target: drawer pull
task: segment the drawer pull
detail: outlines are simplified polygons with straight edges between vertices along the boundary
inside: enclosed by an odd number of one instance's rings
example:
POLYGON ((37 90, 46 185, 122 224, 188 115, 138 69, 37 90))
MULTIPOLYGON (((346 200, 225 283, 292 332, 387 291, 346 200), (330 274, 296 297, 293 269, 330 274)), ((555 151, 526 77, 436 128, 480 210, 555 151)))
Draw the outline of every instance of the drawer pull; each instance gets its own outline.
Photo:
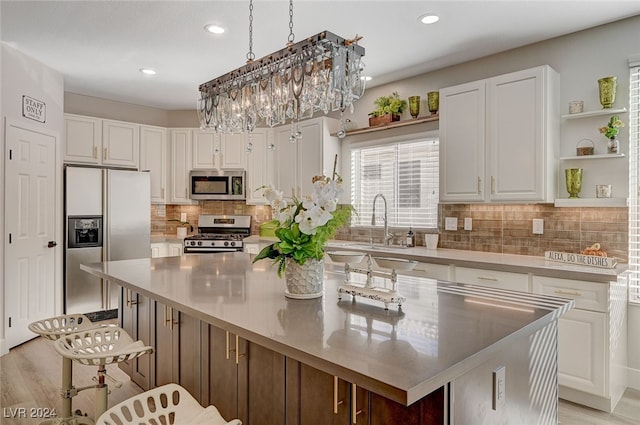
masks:
POLYGON ((357 407, 357 385, 352 383, 352 422, 354 425, 357 424, 357 415, 361 414, 363 411, 363 409, 358 410, 357 407))
POLYGON ((491 281, 498 282, 499 280, 497 278, 488 276, 478 276, 477 278, 478 280, 491 281))
POLYGON ((555 290, 554 292, 555 294, 564 295, 582 296, 581 292, 573 291, 555 290))
POLYGON ((229 360, 230 358, 230 338, 229 331, 227 331, 225 332, 226 350, 226 359, 229 360))
POLYGON ((334 376, 334 384, 333 405, 333 410, 334 414, 338 414, 338 406, 344 403, 344 400, 338 400, 338 385, 339 381, 337 376, 334 376))

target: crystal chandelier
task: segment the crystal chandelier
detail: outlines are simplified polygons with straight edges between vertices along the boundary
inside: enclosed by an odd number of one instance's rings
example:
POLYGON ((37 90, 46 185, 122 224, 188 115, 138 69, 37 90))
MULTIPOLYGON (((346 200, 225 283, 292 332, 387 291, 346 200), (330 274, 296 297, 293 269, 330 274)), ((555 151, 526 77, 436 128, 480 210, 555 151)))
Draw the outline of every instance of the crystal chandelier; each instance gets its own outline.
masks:
MULTIPOLYGON (((300 134, 292 129, 296 121, 312 117, 315 111, 341 111, 341 120, 346 107, 353 113, 354 103, 364 94, 364 48, 357 44, 359 37, 348 41, 326 30, 294 44, 293 23, 293 2, 289 2, 289 39, 285 48, 254 61, 252 38, 253 4, 250 0, 249 11, 249 48, 246 65, 199 86, 200 96, 197 107, 201 129, 211 128, 218 132, 229 133, 252 132, 254 128, 263 123, 271 127, 291 122, 293 143, 300 134)), ((344 121, 340 132, 344 134, 344 121)))

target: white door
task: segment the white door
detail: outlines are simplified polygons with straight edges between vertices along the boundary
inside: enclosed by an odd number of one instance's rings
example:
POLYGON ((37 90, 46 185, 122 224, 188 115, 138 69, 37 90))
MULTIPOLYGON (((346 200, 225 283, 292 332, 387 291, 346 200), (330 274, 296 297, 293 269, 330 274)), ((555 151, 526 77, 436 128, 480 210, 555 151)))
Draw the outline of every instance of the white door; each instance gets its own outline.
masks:
POLYGON ((63 249, 63 242, 55 240, 55 181, 56 136, 31 131, 8 124, 6 135, 6 173, 5 190, 6 228, 7 238, 5 242, 5 331, 7 346, 11 348, 34 337, 27 327, 30 322, 53 316, 55 311, 54 293, 55 277, 55 249, 63 249))

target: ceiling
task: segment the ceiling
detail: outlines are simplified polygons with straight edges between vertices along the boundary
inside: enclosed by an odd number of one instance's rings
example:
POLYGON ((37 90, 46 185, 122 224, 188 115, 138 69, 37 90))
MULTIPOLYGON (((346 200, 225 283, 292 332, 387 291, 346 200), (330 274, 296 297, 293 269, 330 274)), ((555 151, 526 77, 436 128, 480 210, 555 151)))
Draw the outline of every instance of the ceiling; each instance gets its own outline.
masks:
MULTIPOLYGON (((65 80, 65 91, 171 110, 195 108, 199 85, 243 65, 248 51, 249 0, 217 1, 99 1, 15 1, 1 0, 1 40, 62 73, 65 80), (206 33, 203 28, 208 23, 219 24, 227 30, 222 36, 206 33), (138 72, 141 67, 155 68, 158 73, 151 77, 138 72)), ((499 1, 379 1, 295 0, 293 18, 295 42, 327 30, 345 38, 364 36, 360 43, 365 49, 366 73, 374 78, 369 85, 377 85, 452 65, 524 45, 640 14, 640 0, 550 1, 521 0, 499 1), (418 17, 428 12, 439 14, 440 21, 432 25, 419 24, 418 17)), ((287 0, 254 0, 253 21, 253 50, 257 59, 285 47, 289 33, 287 0)))

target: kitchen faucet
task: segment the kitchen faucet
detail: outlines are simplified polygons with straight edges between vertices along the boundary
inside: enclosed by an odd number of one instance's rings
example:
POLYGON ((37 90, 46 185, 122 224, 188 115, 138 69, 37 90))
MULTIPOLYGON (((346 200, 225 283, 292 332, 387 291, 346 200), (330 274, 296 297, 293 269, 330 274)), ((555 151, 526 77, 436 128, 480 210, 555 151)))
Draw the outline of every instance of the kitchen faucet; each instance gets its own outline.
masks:
POLYGON ((383 217, 384 225, 384 245, 389 245, 391 240, 392 240, 393 236, 388 233, 388 223, 387 219, 388 215, 387 201, 383 194, 379 193, 380 194, 376 194, 373 200, 373 206, 371 224, 373 226, 377 225, 376 224, 375 208, 377 197, 381 197, 384 203, 384 219, 383 217))

